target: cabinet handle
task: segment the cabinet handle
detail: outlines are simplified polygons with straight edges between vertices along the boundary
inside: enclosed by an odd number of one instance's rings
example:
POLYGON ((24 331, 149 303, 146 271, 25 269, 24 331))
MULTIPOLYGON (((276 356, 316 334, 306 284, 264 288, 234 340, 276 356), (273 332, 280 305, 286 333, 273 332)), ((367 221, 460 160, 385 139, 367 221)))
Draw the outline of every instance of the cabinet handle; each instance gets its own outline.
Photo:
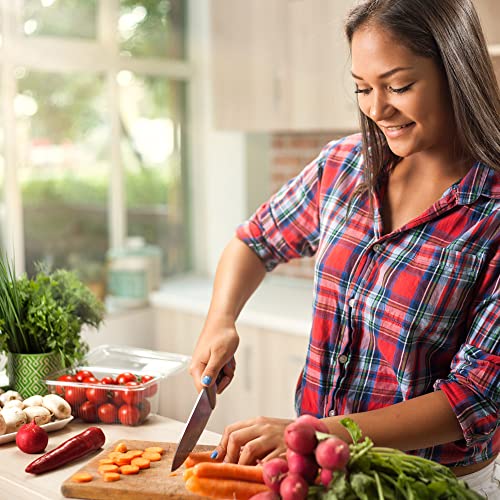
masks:
POLYGON ((243 351, 244 359, 244 387, 245 391, 250 392, 252 389, 253 384, 252 381, 252 348, 249 346, 245 346, 243 351))

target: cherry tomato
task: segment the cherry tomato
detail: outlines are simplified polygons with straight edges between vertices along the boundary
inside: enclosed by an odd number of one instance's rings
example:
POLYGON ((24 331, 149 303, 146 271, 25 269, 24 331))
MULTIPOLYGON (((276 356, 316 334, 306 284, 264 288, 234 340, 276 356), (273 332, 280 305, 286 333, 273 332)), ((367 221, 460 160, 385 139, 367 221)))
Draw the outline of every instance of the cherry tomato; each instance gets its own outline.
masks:
POLYGON ((90 376, 83 379, 82 383, 89 384, 97 384, 99 383, 99 379, 94 376, 90 376))
MULTIPOLYGON (((145 392, 146 397, 153 397, 157 392, 158 388, 158 384, 156 383, 152 383, 146 387, 145 392)), ((155 379, 155 376, 145 375, 141 377, 141 382, 144 384, 151 381, 155 379)))
MULTIPOLYGON (((72 375, 67 374, 61 376, 57 378, 58 381, 71 382, 76 382, 76 378, 72 375)), ((56 386, 56 393, 60 395, 63 395, 65 391, 65 386, 56 386)))
POLYGON ((144 399, 138 406, 138 408, 140 412, 140 423, 144 422, 148 416, 151 410, 151 406, 150 402, 146 399, 144 399))
POLYGON ((101 384, 110 385, 115 385, 117 384, 116 380, 111 377, 107 376, 101 378, 100 382, 101 384))
POLYGON ((85 401, 86 397, 84 388, 76 387, 66 387, 64 397, 69 404, 73 407, 77 406, 85 401))
POLYGON ((135 382, 137 381, 137 377, 133 374, 129 372, 125 372, 120 374, 119 374, 116 380, 119 385, 124 385, 128 382, 135 382))
MULTIPOLYGON (((135 389, 125 389, 122 393, 122 397, 125 403, 132 405, 136 405, 143 401, 145 396, 144 390, 135 389)), ((128 382, 124 385, 127 387, 141 387, 141 384, 138 382, 128 382)))
POLYGON ((118 410, 112 403, 106 403, 99 406, 97 410, 98 416, 100 420, 104 423, 111 424, 117 422, 117 416, 118 410))
POLYGON ((88 377, 94 377, 93 373, 87 370, 81 370, 76 373, 75 377, 78 382, 83 382, 84 379, 88 377))
POLYGON ((78 412, 78 416, 83 420, 87 422, 97 422, 98 418, 97 411, 97 407, 94 402, 89 401, 85 401, 79 408, 78 412))
POLYGON ((87 399, 97 405, 100 405, 106 403, 108 399, 107 392, 106 388, 100 389, 96 387, 91 387, 93 388, 87 388, 85 392, 86 396, 87 399))
POLYGON ((124 404, 119 408, 118 413, 118 417, 120 421, 123 425, 129 425, 133 426, 138 424, 140 420, 140 410, 135 406, 124 404))
POLYGON ((111 401, 115 406, 119 407, 124 404, 124 401, 122 396, 124 391, 122 390, 113 390, 111 394, 111 401))

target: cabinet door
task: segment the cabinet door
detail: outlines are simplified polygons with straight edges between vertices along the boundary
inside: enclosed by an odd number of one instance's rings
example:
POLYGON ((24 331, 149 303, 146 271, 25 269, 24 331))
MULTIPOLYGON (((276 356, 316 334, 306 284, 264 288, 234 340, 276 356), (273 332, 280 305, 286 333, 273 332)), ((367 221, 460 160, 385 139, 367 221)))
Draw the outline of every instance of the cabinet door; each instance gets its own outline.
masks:
POLYGON ((213 93, 216 127, 221 129, 252 130, 273 130, 284 128, 288 121, 288 100, 285 94, 287 77, 286 48, 286 23, 283 18, 286 13, 286 0, 274 0, 270 1, 258 0, 212 0, 211 10, 213 93))
POLYGON ((308 337, 281 333, 273 331, 263 330, 261 333, 262 343, 264 347, 262 363, 266 366, 267 379, 262 387, 263 404, 262 413, 267 416, 282 418, 296 418, 294 403, 296 385, 305 361, 308 343, 308 337))
POLYGON ((353 0, 315 0, 312 8, 310 0, 288 0, 287 10, 288 24, 289 72, 290 97, 292 114, 290 124, 292 129, 333 130, 351 131, 359 129, 357 105, 350 69, 349 47, 344 34, 343 21, 349 8, 354 4, 353 0))

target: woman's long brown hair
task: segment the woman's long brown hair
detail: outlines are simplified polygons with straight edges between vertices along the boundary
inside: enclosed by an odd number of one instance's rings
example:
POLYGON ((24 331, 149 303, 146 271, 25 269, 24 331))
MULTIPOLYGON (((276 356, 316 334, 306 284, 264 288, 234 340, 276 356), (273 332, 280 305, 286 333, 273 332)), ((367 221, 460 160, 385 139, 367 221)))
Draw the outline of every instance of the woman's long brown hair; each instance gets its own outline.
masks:
MULTIPOLYGON (((487 46, 477 13, 470 0, 365 0, 350 11, 345 24, 345 32, 350 45, 355 31, 368 23, 373 24, 389 31, 406 47, 418 55, 431 58, 442 68, 447 79, 457 131, 458 142, 455 146, 467 158, 480 161, 500 172, 500 94, 487 46)), ((360 111, 361 128, 365 161, 364 182, 361 190, 371 194, 383 168, 396 165, 400 158, 393 154, 384 135, 375 123, 360 111)))

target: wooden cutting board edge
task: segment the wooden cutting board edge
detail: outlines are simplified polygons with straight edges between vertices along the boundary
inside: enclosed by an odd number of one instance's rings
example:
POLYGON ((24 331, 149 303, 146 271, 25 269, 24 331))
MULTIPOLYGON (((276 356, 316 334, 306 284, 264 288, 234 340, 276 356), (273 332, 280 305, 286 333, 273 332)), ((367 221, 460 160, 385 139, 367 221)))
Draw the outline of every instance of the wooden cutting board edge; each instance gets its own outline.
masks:
MULTIPOLYGON (((78 470, 78 472, 87 471, 95 477, 90 483, 74 483, 69 476, 61 485, 61 492, 64 497, 97 500, 158 500, 162 499, 193 500, 205 498, 194 494, 185 489, 183 478, 184 465, 179 468, 174 476, 169 476, 172 459, 177 443, 156 442, 121 439, 107 447, 78 470), (109 453, 113 451, 117 444, 124 442, 129 449, 142 449, 153 446, 160 446, 166 450, 160 462, 152 463, 151 468, 141 471, 136 475, 124 476, 117 482, 104 482, 101 475, 97 471, 99 460, 106 458, 109 453), (155 483, 157 483, 158 491, 154 491, 155 483), (152 475, 147 473, 152 471, 156 471, 152 475), (161 480, 158 484, 158 476, 161 480), (156 469, 161 469, 161 473, 156 469)), ((194 451, 205 451, 212 450, 214 446, 200 445, 195 447, 194 451)))

